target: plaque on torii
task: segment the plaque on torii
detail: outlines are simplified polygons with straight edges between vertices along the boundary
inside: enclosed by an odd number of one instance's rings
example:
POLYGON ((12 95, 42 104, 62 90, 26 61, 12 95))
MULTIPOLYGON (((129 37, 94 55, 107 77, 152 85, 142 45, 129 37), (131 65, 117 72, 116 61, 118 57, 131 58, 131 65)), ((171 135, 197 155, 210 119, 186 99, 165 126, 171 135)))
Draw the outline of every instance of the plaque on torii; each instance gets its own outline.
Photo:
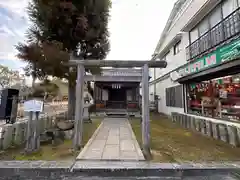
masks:
POLYGON ((149 68, 166 68, 168 62, 164 61, 123 61, 101 60, 70 60, 69 66, 77 66, 77 77, 76 96, 76 100, 75 123, 75 129, 74 144, 74 149, 77 150, 81 147, 82 143, 83 121, 83 102, 82 104, 83 94, 84 90, 83 89, 84 81, 93 81, 118 82, 122 81, 135 82, 142 82, 142 135, 143 151, 145 155, 150 155, 150 128, 149 95, 149 68), (123 74, 117 75, 109 75, 114 70, 109 70, 108 74, 104 74, 96 76, 94 75, 85 75, 85 67, 101 67, 124 68, 142 68, 140 69, 134 69, 137 73, 133 73, 127 76, 123 74))
POLYGON ((100 75, 86 75, 84 78, 85 81, 102 82, 141 82, 142 80, 142 69, 136 69, 130 68, 126 69, 120 68, 114 68, 110 69, 103 69, 100 75))

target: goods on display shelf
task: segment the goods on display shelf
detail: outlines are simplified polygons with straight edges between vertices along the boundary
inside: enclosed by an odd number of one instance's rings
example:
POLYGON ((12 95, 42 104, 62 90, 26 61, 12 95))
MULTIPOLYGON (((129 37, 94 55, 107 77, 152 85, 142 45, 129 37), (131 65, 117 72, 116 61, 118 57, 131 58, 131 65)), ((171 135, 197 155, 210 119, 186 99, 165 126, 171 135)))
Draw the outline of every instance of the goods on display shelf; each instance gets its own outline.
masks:
POLYGON ((239 122, 240 116, 240 75, 236 75, 234 76, 229 76, 215 79, 198 83, 190 84, 188 91, 188 108, 192 113, 197 114, 204 116, 208 116, 218 118, 233 120, 238 120, 239 122), (203 101, 204 98, 206 102, 206 98, 210 99, 209 103, 205 103, 203 101), (219 103, 214 103, 213 99, 219 103), (237 109, 237 105, 239 106, 237 109))

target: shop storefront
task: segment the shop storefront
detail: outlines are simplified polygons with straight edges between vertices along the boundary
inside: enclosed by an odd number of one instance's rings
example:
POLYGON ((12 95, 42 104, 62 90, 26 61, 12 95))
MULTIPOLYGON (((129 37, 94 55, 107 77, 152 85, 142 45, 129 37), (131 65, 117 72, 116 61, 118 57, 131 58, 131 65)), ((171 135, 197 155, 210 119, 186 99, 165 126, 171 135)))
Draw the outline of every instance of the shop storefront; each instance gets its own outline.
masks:
POLYGON ((206 55, 201 58, 191 61, 187 64, 177 70, 179 77, 178 82, 185 85, 185 112, 189 114, 195 114, 195 115, 227 120, 236 121, 240 122, 240 39, 236 39, 228 44, 217 48, 209 54, 206 55))

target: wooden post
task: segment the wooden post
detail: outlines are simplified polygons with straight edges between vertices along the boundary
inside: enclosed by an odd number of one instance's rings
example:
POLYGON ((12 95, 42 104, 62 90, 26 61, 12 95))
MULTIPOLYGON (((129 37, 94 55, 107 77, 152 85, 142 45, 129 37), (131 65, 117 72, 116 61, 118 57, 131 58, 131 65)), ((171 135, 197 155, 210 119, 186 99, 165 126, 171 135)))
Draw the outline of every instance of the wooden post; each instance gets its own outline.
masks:
POLYGON ((83 65, 82 64, 78 64, 77 69, 77 76, 76 93, 76 98, 75 115, 75 124, 74 128, 75 128, 74 134, 73 147, 75 151, 80 149, 82 144, 82 140, 83 120, 83 107, 84 103, 83 99, 84 81, 85 70, 83 65))
POLYGON ((35 120, 35 124, 34 122, 35 128, 35 133, 34 131, 35 134, 34 135, 35 147, 34 147, 37 152, 40 148, 40 139, 39 124, 39 118, 40 112, 35 112, 35 117, 36 115, 35 120))
POLYGON ((32 124, 33 112, 29 112, 29 116, 27 128, 27 133, 26 142, 26 146, 25 151, 27 152, 31 152, 32 150, 31 144, 32 140, 32 124))
POLYGON ((151 158, 150 145, 150 123, 149 106, 149 68, 147 64, 145 64, 143 68, 142 83, 142 135, 143 149, 145 156, 149 159, 151 158))
POLYGON ((18 97, 17 96, 13 96, 12 107, 11 115, 10 120, 11 124, 15 123, 16 121, 18 110, 18 97))

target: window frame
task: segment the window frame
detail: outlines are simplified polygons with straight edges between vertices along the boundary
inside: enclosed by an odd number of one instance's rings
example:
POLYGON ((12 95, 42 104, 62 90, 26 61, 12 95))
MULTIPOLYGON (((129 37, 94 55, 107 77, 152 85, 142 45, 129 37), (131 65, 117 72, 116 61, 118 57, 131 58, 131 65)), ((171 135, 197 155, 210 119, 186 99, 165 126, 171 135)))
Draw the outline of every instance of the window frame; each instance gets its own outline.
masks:
POLYGON ((183 85, 181 84, 179 85, 178 85, 171 87, 165 89, 165 94, 166 106, 169 107, 184 108, 184 104, 183 89, 183 85))
POLYGON ((180 47, 181 45, 181 40, 179 41, 174 45, 173 50, 173 54, 176 55, 179 53, 180 53, 181 49, 180 47))

